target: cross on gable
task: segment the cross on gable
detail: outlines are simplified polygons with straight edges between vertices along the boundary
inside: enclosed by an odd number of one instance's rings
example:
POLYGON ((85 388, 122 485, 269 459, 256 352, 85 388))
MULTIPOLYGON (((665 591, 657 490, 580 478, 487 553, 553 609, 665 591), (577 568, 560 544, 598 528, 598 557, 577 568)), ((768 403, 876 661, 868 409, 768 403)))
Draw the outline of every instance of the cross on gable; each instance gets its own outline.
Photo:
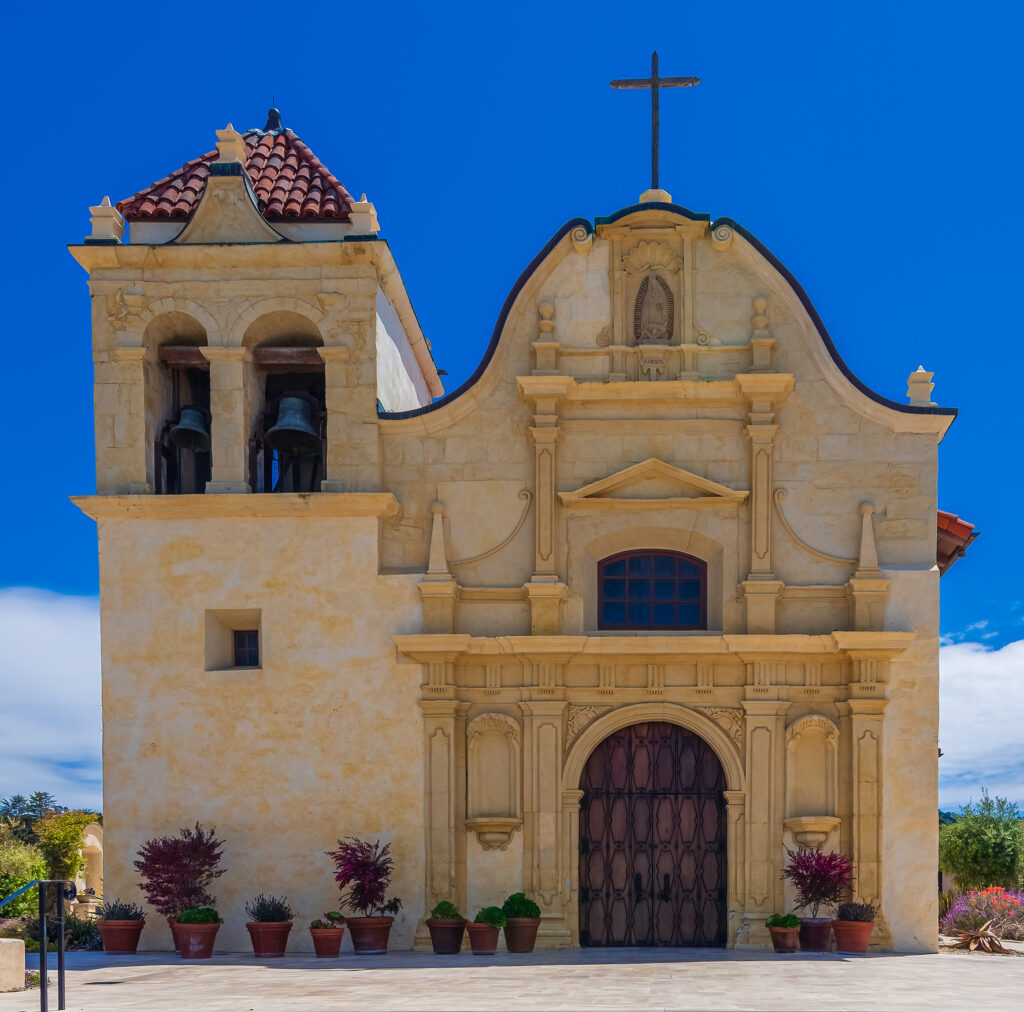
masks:
POLYGON ((651 61, 651 76, 647 79, 618 79, 610 82, 611 87, 617 89, 638 89, 649 88, 651 92, 652 142, 652 177, 651 190, 659 190, 659 89, 665 87, 689 87, 699 85, 702 81, 697 77, 676 77, 660 78, 658 71, 658 54, 653 50, 651 61))

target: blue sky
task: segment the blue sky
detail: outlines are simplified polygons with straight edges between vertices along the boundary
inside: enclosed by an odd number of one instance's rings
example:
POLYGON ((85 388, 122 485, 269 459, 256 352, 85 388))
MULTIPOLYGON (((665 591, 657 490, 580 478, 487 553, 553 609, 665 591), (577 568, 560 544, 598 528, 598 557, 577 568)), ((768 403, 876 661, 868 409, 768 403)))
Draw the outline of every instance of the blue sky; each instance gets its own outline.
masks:
MULTIPOLYGON (((27 454, 8 453, 0 501, 5 541, 0 586, 52 590, 87 608, 97 586, 95 530, 66 497, 94 490, 88 300, 84 274, 63 247, 87 234, 89 204, 124 198, 213 145, 215 128, 261 126, 273 96, 285 119, 352 191, 373 200, 424 329, 452 388, 477 365, 509 286, 549 237, 570 217, 603 215, 634 201, 649 179, 648 93, 611 91, 610 78, 647 75, 651 48, 659 49, 662 74, 702 76, 703 85, 662 95, 662 185, 685 207, 735 218, 760 238, 801 281, 853 371, 882 394, 903 400, 907 374, 919 364, 935 371, 935 399, 962 411, 941 449, 940 504, 977 524, 982 536, 943 582, 942 632, 959 651, 965 693, 978 666, 999 673, 994 693, 1013 700, 1018 723, 1024 676, 1013 645, 1024 638, 1018 506, 1021 489, 1015 370, 1020 339, 1021 133, 1018 129, 1020 16, 1009 4, 660 4, 649 13, 605 2, 518 5, 385 3, 296 9, 295 25, 280 26, 287 8, 254 0, 243 8, 225 5, 169 10, 136 4, 28 5, 9 13, 6 51, 0 65, 7 110, 7 237, 0 250, 6 313, 4 412, 8 427, 32 434, 27 454)), ((1000 780, 1024 802, 1024 770, 1001 753, 999 776, 969 744, 972 760, 948 778, 950 803, 1000 780)), ((38 782, 13 785, 0 778, 0 792, 47 787, 41 766, 38 782)))

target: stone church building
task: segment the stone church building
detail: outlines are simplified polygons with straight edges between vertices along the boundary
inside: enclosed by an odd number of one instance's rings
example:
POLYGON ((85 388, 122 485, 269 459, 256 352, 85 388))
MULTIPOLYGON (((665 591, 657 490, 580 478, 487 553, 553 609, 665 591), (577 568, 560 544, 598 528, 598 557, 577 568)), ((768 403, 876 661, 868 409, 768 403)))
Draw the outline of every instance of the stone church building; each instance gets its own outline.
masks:
MULTIPOLYGON (((273 110, 264 130, 218 130, 216 148, 120 204, 92 207, 92 235, 70 251, 88 273, 95 368, 97 494, 74 500, 98 524, 102 622, 105 892, 138 899, 133 859, 143 839, 201 821, 225 839, 225 875, 216 882, 223 949, 248 950, 243 903, 258 892, 288 895, 299 912, 291 947, 310 949, 305 923, 338 902, 326 850, 343 834, 390 841, 397 861, 393 892, 405 902, 391 937, 397 949, 424 942, 423 915, 445 898, 469 915, 521 888, 543 908, 539 946, 671 945, 765 947, 765 918, 794 902, 780 875, 787 847, 819 846, 847 853, 855 866, 854 898, 881 905, 875 943, 903 951, 935 950, 939 576, 973 537, 970 526, 946 514, 946 552, 937 560, 937 447, 956 414, 931 402, 931 373, 911 373, 906 404, 875 394, 849 371, 800 284, 738 223, 688 211, 659 189, 604 217, 570 220, 545 244, 512 287, 476 373, 447 395, 371 202, 355 199, 273 110)), ((166 928, 152 916, 142 946, 168 947, 166 928)))

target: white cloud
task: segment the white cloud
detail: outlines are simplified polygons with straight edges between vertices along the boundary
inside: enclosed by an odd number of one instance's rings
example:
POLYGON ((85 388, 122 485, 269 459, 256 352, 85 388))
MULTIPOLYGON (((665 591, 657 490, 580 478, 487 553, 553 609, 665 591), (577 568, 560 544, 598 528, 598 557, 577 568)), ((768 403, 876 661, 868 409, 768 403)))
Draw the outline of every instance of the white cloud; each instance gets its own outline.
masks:
POLYGON ((101 719, 99 610, 97 598, 67 596, 30 588, 0 589, 0 796, 42 790, 51 792, 61 804, 71 807, 101 808, 101 719))
MULTIPOLYGON (((939 807, 952 811, 971 798, 978 800, 982 785, 993 795, 1004 796, 1024 806, 1024 750, 1021 745, 1024 720, 1024 640, 1017 640, 996 650, 977 642, 946 643, 940 647, 940 745, 945 756, 940 760, 939 807)), ((983 628, 985 623, 975 623, 976 627, 983 628)))

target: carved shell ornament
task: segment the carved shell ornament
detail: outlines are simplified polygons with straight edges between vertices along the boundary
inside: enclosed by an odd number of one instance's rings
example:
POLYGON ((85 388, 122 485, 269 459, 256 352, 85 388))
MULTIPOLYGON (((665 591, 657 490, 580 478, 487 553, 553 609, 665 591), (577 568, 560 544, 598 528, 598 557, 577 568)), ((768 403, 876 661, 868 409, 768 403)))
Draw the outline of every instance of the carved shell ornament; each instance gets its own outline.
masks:
POLYGON ((682 268, 682 260, 665 244, 654 241, 641 241, 622 258, 623 267, 630 273, 642 273, 646 271, 663 271, 667 273, 674 273, 682 268))
POLYGON ((670 287, 660 275, 649 275, 642 280, 639 287, 634 308, 634 336, 637 344, 650 345, 667 345, 671 343, 674 327, 674 301, 670 287))

